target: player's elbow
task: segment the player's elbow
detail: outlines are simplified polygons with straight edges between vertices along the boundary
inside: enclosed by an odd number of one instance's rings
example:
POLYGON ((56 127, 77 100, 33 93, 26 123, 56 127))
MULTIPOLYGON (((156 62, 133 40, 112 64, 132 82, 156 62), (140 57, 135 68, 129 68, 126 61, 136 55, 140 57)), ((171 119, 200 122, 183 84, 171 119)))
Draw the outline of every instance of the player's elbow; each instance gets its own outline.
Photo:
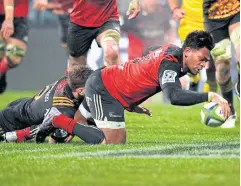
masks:
POLYGON ((171 98, 170 101, 172 105, 179 105, 179 102, 177 98, 171 98))
POLYGON ((180 105, 178 96, 175 92, 171 92, 173 93, 170 93, 168 97, 170 101, 171 104, 174 105, 180 105))

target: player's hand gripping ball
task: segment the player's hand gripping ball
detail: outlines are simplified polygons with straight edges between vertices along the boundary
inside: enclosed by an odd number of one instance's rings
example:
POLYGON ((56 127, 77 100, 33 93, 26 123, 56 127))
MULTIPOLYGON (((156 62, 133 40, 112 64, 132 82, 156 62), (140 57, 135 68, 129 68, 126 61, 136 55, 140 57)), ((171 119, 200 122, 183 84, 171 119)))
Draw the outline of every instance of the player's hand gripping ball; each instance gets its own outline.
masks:
POLYGON ((215 103, 211 102, 209 103, 204 105, 202 109, 201 110, 201 114, 200 112, 201 118, 201 122, 208 126, 212 127, 216 127, 220 126, 225 122, 225 118, 223 114, 221 113, 221 109, 220 105, 219 105, 215 103))

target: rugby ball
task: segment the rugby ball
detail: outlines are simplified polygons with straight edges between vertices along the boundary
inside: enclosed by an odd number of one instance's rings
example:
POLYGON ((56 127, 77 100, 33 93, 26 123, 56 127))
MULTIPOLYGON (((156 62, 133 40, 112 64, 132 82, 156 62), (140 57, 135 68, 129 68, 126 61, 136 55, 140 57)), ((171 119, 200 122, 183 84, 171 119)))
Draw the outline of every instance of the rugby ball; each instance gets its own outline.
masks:
POLYGON ((221 113, 221 109, 220 105, 219 105, 215 103, 211 102, 209 103, 204 105, 202 109, 201 110, 201 114, 200 112, 201 118, 201 122, 208 126, 213 127, 217 127, 222 125, 225 121, 224 115, 221 113))

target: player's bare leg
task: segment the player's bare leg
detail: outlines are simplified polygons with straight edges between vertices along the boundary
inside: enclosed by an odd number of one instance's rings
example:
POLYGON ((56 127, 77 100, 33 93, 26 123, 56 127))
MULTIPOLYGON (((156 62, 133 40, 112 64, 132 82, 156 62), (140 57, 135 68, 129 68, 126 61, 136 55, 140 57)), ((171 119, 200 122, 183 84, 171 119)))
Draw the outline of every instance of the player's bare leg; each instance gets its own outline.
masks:
MULTIPOLYGON (((101 144, 125 144, 126 140, 126 128, 124 127, 122 128, 117 129, 105 128, 98 128, 102 131, 103 131, 105 138, 102 142, 101 144)), ((92 116, 88 114, 84 116, 83 116, 79 110, 78 110, 75 115, 74 119, 80 123, 87 125, 88 125, 88 122, 86 118, 90 117, 92 116)), ((95 123, 101 123, 106 122, 108 126, 108 121, 96 121, 95 119, 95 123)), ((109 126, 111 126, 113 124, 110 122, 109 126)), ((124 126, 122 121, 120 124, 124 126)), ((86 111, 85 113, 87 113, 86 111)))
POLYGON ((102 144, 125 144, 126 142, 126 130, 125 128, 119 129, 113 129, 104 128, 100 129, 102 130, 105 136, 105 141, 102 142, 102 144))
POLYGON ((228 119, 221 127, 226 128, 231 128, 235 127, 235 122, 236 118, 235 111, 233 104, 233 83, 231 77, 230 71, 231 67, 231 43, 229 39, 225 38, 215 44, 215 48, 211 51, 213 57, 214 57, 216 72, 216 80, 220 87, 221 92, 223 96, 228 102, 231 106, 230 105, 231 111, 231 115, 228 119))
POLYGON ((2 56, 0 64, 0 93, 1 93, 5 90, 6 86, 6 74, 9 70, 17 67, 21 62, 26 53, 27 49, 27 45, 24 42, 14 38, 10 38, 5 41, 6 42, 4 55, 2 56))
POLYGON ((233 44, 235 49, 236 55, 237 65, 238 77, 238 81, 236 85, 235 84, 235 89, 238 96, 240 95, 240 67, 239 69, 240 65, 240 60, 239 62, 240 58, 240 22, 236 22, 238 23, 235 23, 229 26, 229 33, 231 41, 233 44))
POLYGON ((105 61, 107 64, 108 65, 113 65, 120 64, 119 46, 118 45, 120 38, 120 34, 118 31, 110 29, 107 30, 97 36, 97 41, 101 46, 103 49, 104 53, 105 61))
MULTIPOLYGON (((0 35, 0 65, 1 67, 1 63, 3 56, 4 58, 5 51, 5 47, 6 43, 5 42, 1 36, 1 33, 0 35)), ((4 92, 5 90, 7 85, 5 75, 0 73, 0 94, 4 92)))

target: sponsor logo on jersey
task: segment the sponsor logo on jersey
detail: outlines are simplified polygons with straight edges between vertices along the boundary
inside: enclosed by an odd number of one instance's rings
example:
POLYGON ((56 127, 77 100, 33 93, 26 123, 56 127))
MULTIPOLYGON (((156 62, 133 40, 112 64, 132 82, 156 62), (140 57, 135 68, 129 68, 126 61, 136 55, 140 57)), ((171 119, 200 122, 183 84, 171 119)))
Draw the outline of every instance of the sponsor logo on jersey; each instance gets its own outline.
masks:
POLYGON ((175 82, 175 78, 177 75, 177 73, 175 71, 171 70, 165 70, 163 74, 162 81, 162 85, 166 83, 171 83, 175 82))

